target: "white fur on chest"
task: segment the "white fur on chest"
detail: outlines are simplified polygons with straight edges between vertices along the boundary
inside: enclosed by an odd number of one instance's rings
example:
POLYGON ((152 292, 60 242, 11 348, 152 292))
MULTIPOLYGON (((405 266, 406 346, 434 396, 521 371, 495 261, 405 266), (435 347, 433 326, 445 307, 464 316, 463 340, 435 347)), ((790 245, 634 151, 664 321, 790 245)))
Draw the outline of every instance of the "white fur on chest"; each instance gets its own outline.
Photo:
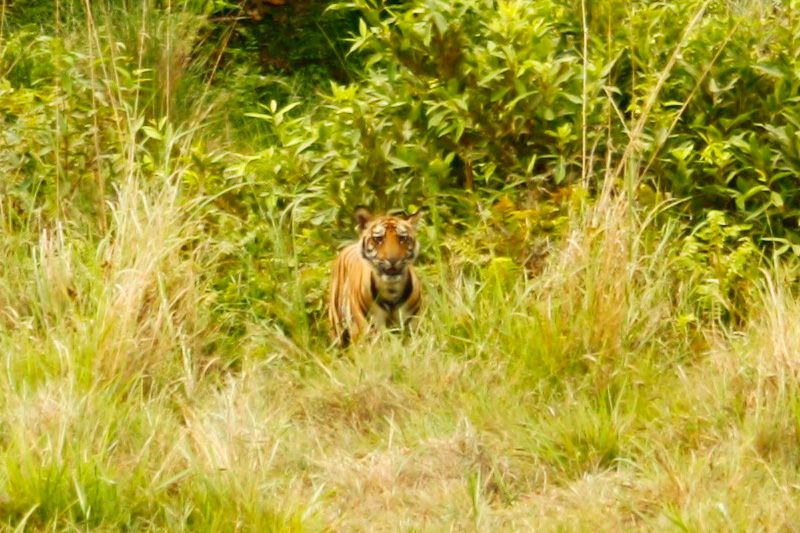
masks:
POLYGON ((400 275, 390 276, 382 274, 379 275, 381 283, 378 286, 379 297, 386 301, 397 301, 402 295, 407 285, 409 275, 407 271, 400 275))
MULTIPOLYGON (((390 304, 401 300, 409 282, 410 273, 407 271, 399 275, 391 276, 375 274, 380 277, 380 281, 377 285, 377 299, 390 304)), ((378 327, 392 326, 393 325, 397 326, 402 325, 404 320, 409 316, 408 309, 408 302, 405 301, 396 306, 392 305, 386 306, 382 306, 376 301, 373 305, 371 311, 371 318, 374 325, 378 327)))

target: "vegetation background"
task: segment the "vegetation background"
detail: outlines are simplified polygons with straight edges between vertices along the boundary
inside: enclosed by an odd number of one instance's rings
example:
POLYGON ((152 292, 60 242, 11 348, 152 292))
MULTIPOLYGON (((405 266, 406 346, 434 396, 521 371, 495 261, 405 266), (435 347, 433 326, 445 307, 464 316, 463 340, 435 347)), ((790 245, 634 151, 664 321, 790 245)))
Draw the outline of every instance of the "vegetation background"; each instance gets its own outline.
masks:
POLYGON ((800 528, 800 300, 797 295, 800 189, 800 5, 796 0, 639 1, 385 0, 2 0, 0 7, 0 457, 0 528, 4 531, 576 531, 790 531, 800 528), (353 238, 351 211, 359 203, 383 210, 427 205, 432 211, 421 233, 427 308, 419 333, 410 338, 389 334, 342 352, 330 346, 323 312, 329 265, 339 245, 353 238))

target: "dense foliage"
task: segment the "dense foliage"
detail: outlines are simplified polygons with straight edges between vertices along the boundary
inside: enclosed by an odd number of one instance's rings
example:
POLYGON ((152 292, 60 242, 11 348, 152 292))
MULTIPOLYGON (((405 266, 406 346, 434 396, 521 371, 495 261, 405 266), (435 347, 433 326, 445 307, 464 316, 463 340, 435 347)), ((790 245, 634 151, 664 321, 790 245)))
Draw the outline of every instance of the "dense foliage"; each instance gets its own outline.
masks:
POLYGON ((798 514, 800 300, 794 295, 800 246, 800 2, 766 0, 680 1, 314 0, 12 0, 0 7, 0 367, 0 530, 270 531, 329 530, 779 530, 794 527, 798 514), (329 264, 339 245, 353 238, 352 209, 360 203, 379 211, 429 206, 419 263, 428 308, 416 336, 381 336, 346 352, 330 347, 324 313, 329 264))

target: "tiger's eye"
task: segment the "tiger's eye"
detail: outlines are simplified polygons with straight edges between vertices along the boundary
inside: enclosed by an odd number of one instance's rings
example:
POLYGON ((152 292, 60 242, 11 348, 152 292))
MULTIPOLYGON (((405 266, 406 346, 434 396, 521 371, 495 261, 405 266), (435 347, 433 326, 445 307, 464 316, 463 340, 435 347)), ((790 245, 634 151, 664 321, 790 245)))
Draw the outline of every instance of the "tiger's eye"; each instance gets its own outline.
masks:
POLYGON ((400 237, 399 235, 399 241, 403 244, 405 244, 409 242, 409 237, 405 235, 401 235, 400 237))
POLYGON ((383 239, 383 237, 381 236, 373 236, 373 239, 375 243, 379 245, 382 243, 383 239))

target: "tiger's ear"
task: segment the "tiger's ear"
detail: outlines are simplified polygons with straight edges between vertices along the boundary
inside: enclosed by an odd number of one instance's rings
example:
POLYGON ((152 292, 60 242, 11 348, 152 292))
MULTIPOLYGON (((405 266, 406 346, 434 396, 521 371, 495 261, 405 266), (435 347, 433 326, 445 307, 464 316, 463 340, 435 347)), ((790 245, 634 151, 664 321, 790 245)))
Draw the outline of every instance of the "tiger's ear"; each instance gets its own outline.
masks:
POLYGON ((429 211, 429 208, 426 206, 421 206, 415 213, 405 216, 405 220, 409 221, 413 225, 415 229, 419 226, 419 222, 423 215, 429 211))
POLYGON ((364 206, 358 206, 354 212, 354 217, 357 224, 357 228, 359 232, 364 230, 366 226, 374 217, 374 216, 368 208, 364 206))

